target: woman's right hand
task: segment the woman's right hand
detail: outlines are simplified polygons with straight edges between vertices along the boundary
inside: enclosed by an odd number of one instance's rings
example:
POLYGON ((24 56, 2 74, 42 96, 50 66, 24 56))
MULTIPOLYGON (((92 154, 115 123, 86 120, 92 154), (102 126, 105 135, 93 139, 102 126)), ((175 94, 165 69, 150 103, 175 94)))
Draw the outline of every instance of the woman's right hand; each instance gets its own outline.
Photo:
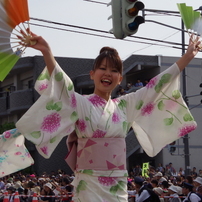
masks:
POLYGON ((48 52, 46 51, 50 51, 50 47, 49 45, 44 38, 35 34, 28 29, 27 29, 25 33, 22 29, 21 32, 22 36, 18 36, 18 37, 22 42, 20 44, 27 47, 31 47, 42 52, 43 53, 48 52))
POLYGON ((50 46, 49 45, 44 38, 35 34, 28 29, 25 31, 28 33, 25 33, 22 29, 21 32, 22 36, 18 36, 18 37, 22 42, 20 44, 27 47, 31 47, 37 50, 41 51, 44 57, 45 62, 50 75, 51 75, 56 65, 56 62, 51 50, 50 46), (27 34, 30 41, 26 42, 28 41, 25 42, 25 39, 27 36, 27 34), (34 45, 31 45, 32 44, 34 45))

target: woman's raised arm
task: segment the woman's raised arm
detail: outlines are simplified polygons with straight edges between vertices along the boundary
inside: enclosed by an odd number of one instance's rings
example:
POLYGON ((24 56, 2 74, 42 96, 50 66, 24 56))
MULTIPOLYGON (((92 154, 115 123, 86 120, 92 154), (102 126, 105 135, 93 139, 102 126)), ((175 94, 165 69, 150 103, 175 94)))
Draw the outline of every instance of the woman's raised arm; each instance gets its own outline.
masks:
POLYGON ((202 49, 201 44, 200 37, 196 37, 193 35, 190 37, 189 44, 188 48, 185 54, 176 62, 180 70, 180 71, 184 71, 183 70, 190 62, 193 58, 197 55, 198 51, 202 49))

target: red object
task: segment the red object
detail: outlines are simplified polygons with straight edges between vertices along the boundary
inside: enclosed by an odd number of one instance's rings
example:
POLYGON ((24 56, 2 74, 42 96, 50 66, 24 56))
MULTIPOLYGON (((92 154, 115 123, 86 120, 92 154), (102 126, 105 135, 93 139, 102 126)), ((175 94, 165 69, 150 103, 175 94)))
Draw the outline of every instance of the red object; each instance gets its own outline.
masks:
POLYGON ((9 202, 9 198, 7 190, 4 194, 3 202, 9 202))
POLYGON ((16 190, 14 198, 14 202, 20 202, 18 190, 17 192, 16 190))
POLYGON ((32 202, 38 202, 37 194, 35 192, 33 195, 32 202))

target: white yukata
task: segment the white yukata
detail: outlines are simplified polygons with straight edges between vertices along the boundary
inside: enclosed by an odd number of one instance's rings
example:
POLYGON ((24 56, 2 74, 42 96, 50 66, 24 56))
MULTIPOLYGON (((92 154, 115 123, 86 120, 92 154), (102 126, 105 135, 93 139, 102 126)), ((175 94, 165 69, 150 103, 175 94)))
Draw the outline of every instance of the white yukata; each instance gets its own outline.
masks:
POLYGON ((155 156, 163 147, 190 132, 196 128, 196 124, 180 94, 179 89, 180 70, 175 64, 151 80, 147 86, 137 91, 115 99, 110 99, 107 101, 95 94, 83 96, 74 91, 73 83, 57 64, 50 78, 46 69, 42 73, 36 83, 36 88, 41 95, 39 99, 35 103, 16 124, 18 130, 29 140, 35 144, 38 151, 44 158, 49 158, 56 147, 63 137, 69 135, 75 130, 78 138, 77 157, 75 172, 75 178, 73 182, 75 189, 73 200, 75 202, 85 202, 89 201, 104 202, 127 202, 127 179, 125 138, 129 129, 133 127, 138 140, 145 151, 149 156, 155 156))

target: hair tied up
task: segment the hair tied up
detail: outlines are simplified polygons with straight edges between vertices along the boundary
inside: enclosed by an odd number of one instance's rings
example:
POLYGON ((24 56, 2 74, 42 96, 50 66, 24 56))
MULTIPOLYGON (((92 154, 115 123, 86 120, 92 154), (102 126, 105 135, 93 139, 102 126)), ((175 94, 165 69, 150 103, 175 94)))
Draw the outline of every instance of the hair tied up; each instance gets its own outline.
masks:
POLYGON ((111 54, 119 56, 118 55, 118 53, 116 49, 109 47, 104 47, 100 50, 100 54, 104 53, 107 54, 111 53, 111 54))

